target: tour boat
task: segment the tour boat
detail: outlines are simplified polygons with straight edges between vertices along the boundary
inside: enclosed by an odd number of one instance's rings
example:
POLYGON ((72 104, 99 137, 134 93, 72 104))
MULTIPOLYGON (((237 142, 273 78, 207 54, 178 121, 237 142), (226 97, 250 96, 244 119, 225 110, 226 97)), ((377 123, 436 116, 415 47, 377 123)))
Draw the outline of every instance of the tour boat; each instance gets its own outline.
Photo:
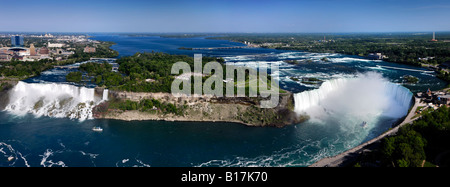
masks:
POLYGON ((97 132, 101 132, 104 130, 100 127, 93 127, 92 130, 97 132))
POLYGON ((367 122, 366 121, 362 121, 364 122, 360 125, 364 128, 368 127, 367 126, 367 122))

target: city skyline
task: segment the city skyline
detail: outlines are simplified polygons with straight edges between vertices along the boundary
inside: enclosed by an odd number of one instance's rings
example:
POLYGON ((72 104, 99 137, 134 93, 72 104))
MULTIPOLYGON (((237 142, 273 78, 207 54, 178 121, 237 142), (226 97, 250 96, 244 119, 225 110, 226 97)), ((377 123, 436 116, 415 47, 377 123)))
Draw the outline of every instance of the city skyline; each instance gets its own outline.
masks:
POLYGON ((258 1, 251 0, 239 1, 232 0, 226 1, 143 1, 139 0, 119 1, 91 1, 83 0, 75 2, 50 0, 36 1, 8 1, 3 3, 4 7, 10 7, 0 12, 0 16, 15 15, 8 19, 5 19, 0 27, 0 31, 7 32, 161 32, 253 32, 261 33, 266 32, 331 32, 401 32, 450 31, 450 23, 443 21, 450 16, 450 2, 440 0, 431 2, 423 0, 383 0, 379 1, 369 0, 358 1, 354 0, 333 1, 329 0, 305 1, 272 1, 268 0, 258 1))

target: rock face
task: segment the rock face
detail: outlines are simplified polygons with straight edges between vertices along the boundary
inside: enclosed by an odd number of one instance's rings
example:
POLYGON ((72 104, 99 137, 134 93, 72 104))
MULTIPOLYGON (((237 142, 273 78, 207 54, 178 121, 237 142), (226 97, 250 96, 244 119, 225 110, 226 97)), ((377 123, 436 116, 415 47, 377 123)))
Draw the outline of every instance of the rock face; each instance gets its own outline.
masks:
POLYGON ((201 97, 175 97, 168 93, 146 93, 126 92, 110 91, 110 98, 122 100, 139 101, 146 99, 156 99, 162 102, 171 103, 177 106, 186 106, 182 115, 143 112, 135 110, 133 111, 109 110, 101 115, 93 115, 99 118, 126 120, 155 120, 178 121, 189 121, 230 122, 241 123, 250 126, 272 126, 281 127, 287 125, 299 123, 307 119, 307 117, 297 115, 294 111, 294 103, 293 94, 289 92, 280 94, 279 105, 274 108, 259 108, 259 103, 263 98, 237 97, 230 98, 228 97, 219 97, 221 98, 203 96, 201 97))
POLYGON ((9 101, 9 91, 19 82, 17 81, 6 81, 2 80, 1 82, 0 80, 0 110, 4 110, 7 105, 8 105, 9 101))

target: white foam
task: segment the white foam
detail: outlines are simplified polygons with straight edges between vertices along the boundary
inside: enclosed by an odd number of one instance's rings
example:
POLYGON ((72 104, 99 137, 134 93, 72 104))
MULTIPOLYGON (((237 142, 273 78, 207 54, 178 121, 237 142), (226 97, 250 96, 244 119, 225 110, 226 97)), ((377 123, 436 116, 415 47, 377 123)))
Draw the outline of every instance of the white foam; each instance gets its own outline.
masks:
POLYGON ((15 165, 19 158, 23 161, 26 167, 30 167, 27 160, 26 159, 22 154, 22 153, 14 149, 11 144, 7 144, 4 142, 0 142, 0 153, 1 153, 6 157, 11 157, 13 158, 12 163, 8 164, 11 166, 15 165), (4 150, 4 148, 6 148, 9 150, 4 150))
POLYGON ((95 90, 92 88, 79 87, 71 85, 53 83, 47 84, 29 83, 19 82, 10 92, 10 101, 4 110, 17 115, 22 116, 28 113, 33 114, 38 117, 43 116, 62 118, 67 117, 71 119, 78 119, 82 121, 84 120, 93 118, 92 108, 101 102, 107 100, 108 92, 106 89, 101 98, 95 96, 95 90))
POLYGON ((51 149, 46 149, 46 151, 42 154, 44 155, 38 155, 42 157, 40 164, 41 166, 46 167, 53 167, 54 165, 62 167, 67 167, 63 161, 59 161, 55 162, 51 160, 48 160, 51 155, 52 157, 54 153, 53 152, 51 149))
POLYGON ((132 161, 130 159, 126 158, 127 159, 123 159, 120 161, 116 162, 116 167, 150 167, 152 166, 143 162, 143 161, 136 158, 132 161))

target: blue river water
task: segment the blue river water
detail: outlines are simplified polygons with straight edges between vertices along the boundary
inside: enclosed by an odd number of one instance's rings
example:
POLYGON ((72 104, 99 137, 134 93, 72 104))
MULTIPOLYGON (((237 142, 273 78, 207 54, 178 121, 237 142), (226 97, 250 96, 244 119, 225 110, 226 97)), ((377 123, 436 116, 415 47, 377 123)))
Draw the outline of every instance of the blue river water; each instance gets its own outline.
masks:
MULTIPOLYGON (((233 123, 183 122, 101 120, 93 119, 81 121, 76 119, 49 117, 45 115, 38 116, 34 114, 16 115, 6 111, 0 112, 0 166, 21 167, 48 167, 106 166, 117 167, 140 166, 144 167, 153 166, 306 166, 326 156, 332 156, 351 148, 378 135, 389 128, 400 116, 380 112, 359 114, 350 109, 344 114, 314 114, 313 118, 305 123, 278 128, 256 128, 233 123), (103 132, 91 131, 96 125, 104 128, 103 132), (363 119, 369 124, 367 128, 359 125, 363 119)), ((285 51, 258 48, 248 49, 204 50, 180 50, 179 47, 212 47, 243 46, 243 44, 224 40, 214 40, 202 38, 165 38, 156 36, 142 37, 133 37, 125 35, 95 34, 93 39, 118 43, 111 48, 118 51, 121 56, 132 55, 136 52, 164 52, 172 54, 184 54, 192 56, 195 52, 210 56, 221 56, 230 64, 243 65, 255 62, 262 64, 276 63, 280 65, 279 77, 281 87, 294 93, 305 92, 312 90, 319 92, 323 90, 319 85, 310 85, 294 80, 312 77, 327 81, 332 84, 334 80, 363 80, 359 81, 343 81, 347 90, 343 93, 356 92, 356 97, 360 96, 365 100, 370 100, 370 86, 367 92, 357 92, 360 82, 375 79, 374 85, 388 81, 404 86, 413 92, 421 91, 428 88, 435 90, 445 87, 445 83, 424 69, 380 61, 369 60, 354 56, 335 54, 310 53, 298 51, 285 51), (416 85, 404 83, 403 75, 411 75, 420 79, 416 85), (310 60, 299 65, 293 65, 283 62, 287 60, 310 60), (328 62, 320 61, 324 57, 328 57, 328 62)), ((39 76, 23 81, 30 84, 46 84, 50 83, 69 84, 64 80, 68 70, 54 69, 43 73, 39 76)), ((327 105, 328 109, 335 107, 327 105)))

